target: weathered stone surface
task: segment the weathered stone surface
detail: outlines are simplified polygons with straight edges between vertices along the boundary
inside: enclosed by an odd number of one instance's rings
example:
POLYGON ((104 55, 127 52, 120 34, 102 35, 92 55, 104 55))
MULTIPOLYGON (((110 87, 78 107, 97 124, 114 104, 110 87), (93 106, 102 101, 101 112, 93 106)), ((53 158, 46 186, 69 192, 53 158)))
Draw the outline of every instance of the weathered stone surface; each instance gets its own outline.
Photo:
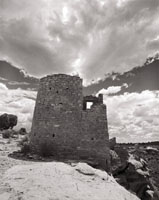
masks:
POLYGON ((5 174, 3 180, 3 184, 9 186, 7 187, 11 189, 6 192, 0 194, 0 199, 4 199, 9 200, 25 199, 32 200, 139 200, 138 197, 127 191, 115 181, 113 177, 108 175, 106 172, 99 170, 95 169, 84 163, 73 163, 70 165, 60 162, 51 162, 49 163, 40 163, 29 165, 24 165, 16 166, 8 170, 5 174))
POLYGON ((116 178, 117 182, 123 186, 127 189, 136 193, 138 197, 142 200, 158 200, 159 197, 152 183, 149 175, 149 171, 147 167, 147 163, 142 159, 141 158, 139 159, 138 160, 131 155, 128 160, 124 161, 124 162, 120 160, 120 162, 119 163, 119 158, 114 156, 113 159, 114 159, 112 163, 113 176, 116 178))
POLYGON ((33 121, 30 139, 31 149, 36 152, 42 151, 40 150, 45 148, 57 159, 65 158, 66 159, 82 160, 96 164, 100 166, 105 169, 109 170, 109 141, 107 125, 106 107, 103 103, 102 94, 97 97, 90 96, 88 97, 83 97, 82 90, 82 79, 76 76, 71 76, 63 74, 56 74, 54 75, 48 76, 41 79, 34 113, 33 121), (93 104, 90 109, 87 109, 86 102, 92 102, 93 104))

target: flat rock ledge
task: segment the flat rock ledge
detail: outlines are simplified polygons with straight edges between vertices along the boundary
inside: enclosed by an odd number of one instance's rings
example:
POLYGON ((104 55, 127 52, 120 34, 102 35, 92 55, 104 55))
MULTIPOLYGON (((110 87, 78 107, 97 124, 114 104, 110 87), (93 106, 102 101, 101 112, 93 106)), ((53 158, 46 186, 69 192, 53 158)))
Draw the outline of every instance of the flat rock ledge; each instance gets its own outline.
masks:
POLYGON ((49 162, 47 163, 39 163, 28 165, 18 165, 11 168, 4 174, 3 181, 3 185, 8 188, 8 189, 1 193, 0 194, 0 199, 3 200, 139 200, 139 198, 125 189, 116 182, 114 178, 103 171, 95 169, 84 163, 72 163, 71 165, 60 162, 49 162))

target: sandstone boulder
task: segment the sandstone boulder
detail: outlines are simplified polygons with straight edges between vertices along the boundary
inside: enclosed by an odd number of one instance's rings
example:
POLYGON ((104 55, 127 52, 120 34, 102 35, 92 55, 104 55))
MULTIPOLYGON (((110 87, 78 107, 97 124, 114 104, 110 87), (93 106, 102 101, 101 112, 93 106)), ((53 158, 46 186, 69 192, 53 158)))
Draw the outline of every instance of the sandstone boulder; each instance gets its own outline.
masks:
POLYGON ((117 181, 127 189, 136 193, 137 196, 142 200, 157 200, 158 198, 157 194, 154 190, 154 188, 150 180, 149 171, 147 167, 147 163, 142 159, 136 160, 133 156, 131 154, 126 164, 125 163, 116 169, 113 173, 114 173, 114 177, 116 177, 117 181))
POLYGON ((6 114, 1 115, 0 118, 0 130, 5 130, 11 128, 11 129, 15 126, 17 125, 17 116, 16 115, 8 114, 4 113, 6 114))

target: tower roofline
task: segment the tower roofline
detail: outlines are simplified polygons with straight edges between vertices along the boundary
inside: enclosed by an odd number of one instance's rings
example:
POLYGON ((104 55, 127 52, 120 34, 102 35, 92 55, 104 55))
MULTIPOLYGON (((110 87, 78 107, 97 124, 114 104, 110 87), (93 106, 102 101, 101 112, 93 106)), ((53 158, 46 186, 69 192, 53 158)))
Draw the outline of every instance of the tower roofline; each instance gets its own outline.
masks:
POLYGON ((66 74, 60 73, 62 74, 55 74, 47 75, 41 78, 40 80, 51 78, 55 78, 53 77, 57 78, 55 77, 59 78, 63 78, 65 77, 72 78, 80 79, 83 80, 77 75, 72 75, 66 74))

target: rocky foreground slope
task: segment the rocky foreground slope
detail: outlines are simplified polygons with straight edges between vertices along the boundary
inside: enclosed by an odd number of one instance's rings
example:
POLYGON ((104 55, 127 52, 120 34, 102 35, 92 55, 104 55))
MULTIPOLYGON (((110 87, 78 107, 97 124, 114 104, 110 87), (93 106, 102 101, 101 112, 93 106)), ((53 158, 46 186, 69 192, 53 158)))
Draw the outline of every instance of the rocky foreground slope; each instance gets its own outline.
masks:
POLYGON ((112 173, 114 177, 110 176, 105 172, 97 169, 95 169, 84 163, 78 163, 67 161, 67 164, 63 162, 49 162, 51 159, 43 159, 34 155, 30 156, 30 154, 24 155, 25 154, 16 150, 20 150, 17 145, 22 138, 17 136, 12 138, 2 138, 0 134, 0 200, 34 200, 38 199, 45 200, 102 200, 135 200, 139 199, 134 194, 135 194, 142 200, 159 200, 158 185, 158 149, 153 147, 141 147, 134 145, 119 145, 114 142, 111 146, 111 151, 112 173), (127 191, 131 191, 131 193, 127 191))
POLYGON ((106 172, 99 170, 95 169, 84 163, 72 164, 67 164, 60 162, 52 162, 48 163, 41 163, 29 165, 19 165, 12 168, 7 171, 3 179, 3 183, 8 187, 8 191, 4 193, 0 194, 0 200, 16 200, 20 199, 35 200, 98 200, 138 200, 138 198, 134 195, 129 192, 117 183, 113 177, 109 176, 106 172))
POLYGON ((159 163, 158 165, 159 152, 157 148, 153 148, 146 145, 146 143, 144 148, 142 145, 137 144, 137 145, 133 144, 131 145, 125 144, 119 145, 121 144, 116 144, 112 139, 111 144, 111 148, 113 149, 109 152, 111 152, 112 168, 112 173, 118 182, 120 184, 126 188, 127 190, 132 191, 142 200, 159 200, 159 189, 158 185, 159 181, 158 175, 158 171, 159 163))
POLYGON ((112 176, 109 176, 106 172, 99 170, 93 168, 86 164, 82 163, 77 163, 67 164, 60 162, 47 162, 31 159, 33 160, 25 159, 24 155, 16 159, 11 156, 13 152, 19 150, 18 144, 21 138, 14 138, 4 139, 0 134, 0 200, 139 200, 136 196, 129 192, 117 183, 112 176))

